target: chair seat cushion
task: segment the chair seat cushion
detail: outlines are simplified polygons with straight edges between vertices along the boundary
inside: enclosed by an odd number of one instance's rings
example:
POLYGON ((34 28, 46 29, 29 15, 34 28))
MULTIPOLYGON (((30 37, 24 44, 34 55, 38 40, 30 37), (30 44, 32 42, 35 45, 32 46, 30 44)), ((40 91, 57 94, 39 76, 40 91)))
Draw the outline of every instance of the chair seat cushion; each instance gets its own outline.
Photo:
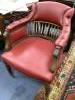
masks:
POLYGON ((41 80, 47 81, 51 81, 53 77, 53 75, 50 71, 51 63, 52 65, 53 52, 55 48, 54 42, 53 44, 50 40, 48 40, 38 37, 29 37, 27 38, 21 42, 17 44, 14 48, 7 52, 5 52, 2 56, 2 57, 5 61, 6 62, 11 66, 12 66, 19 71, 21 71, 26 74, 32 77, 34 77, 41 80))

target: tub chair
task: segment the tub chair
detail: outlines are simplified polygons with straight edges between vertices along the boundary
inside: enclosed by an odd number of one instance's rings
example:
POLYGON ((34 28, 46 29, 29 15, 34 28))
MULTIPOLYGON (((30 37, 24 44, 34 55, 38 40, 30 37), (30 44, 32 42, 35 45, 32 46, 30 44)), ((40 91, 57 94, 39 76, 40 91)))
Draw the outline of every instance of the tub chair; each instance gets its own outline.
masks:
POLYGON ((16 21, 7 26, 4 34, 6 38, 5 52, 1 55, 2 60, 4 61, 11 75, 13 75, 12 68, 13 68, 20 72, 33 78, 48 82, 51 82, 55 75, 56 70, 60 67, 64 53, 64 50, 67 44, 68 39, 70 34, 71 26, 71 19, 73 15, 74 11, 74 8, 72 8, 66 5, 56 2, 48 1, 44 1, 46 2, 41 2, 33 3, 31 9, 31 11, 27 17, 26 15, 26 17, 16 21))

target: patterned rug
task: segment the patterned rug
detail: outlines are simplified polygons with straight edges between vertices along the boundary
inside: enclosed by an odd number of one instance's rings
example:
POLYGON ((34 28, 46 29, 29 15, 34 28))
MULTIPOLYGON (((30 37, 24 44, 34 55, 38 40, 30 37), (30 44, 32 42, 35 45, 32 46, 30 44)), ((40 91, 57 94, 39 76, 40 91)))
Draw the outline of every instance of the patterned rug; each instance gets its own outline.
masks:
POLYGON ((47 85, 44 87, 41 88, 37 96, 36 95, 36 100, 75 100, 75 42, 72 42, 70 49, 67 55, 63 61, 62 66, 61 65, 62 70, 61 71, 56 73, 56 76, 52 83, 47 85), (46 90, 45 89, 46 86, 46 90))
POLYGON ((74 69, 67 84, 66 87, 66 88, 62 96, 61 100, 75 100, 75 67, 74 69))

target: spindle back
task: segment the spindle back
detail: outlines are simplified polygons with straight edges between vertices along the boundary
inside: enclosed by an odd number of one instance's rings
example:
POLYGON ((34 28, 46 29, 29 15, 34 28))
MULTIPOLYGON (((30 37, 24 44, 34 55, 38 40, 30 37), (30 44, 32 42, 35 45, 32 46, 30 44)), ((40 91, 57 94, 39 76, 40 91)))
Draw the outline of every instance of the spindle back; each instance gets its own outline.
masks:
POLYGON ((43 38, 50 39, 54 41, 58 38, 61 32, 61 27, 60 27, 55 24, 47 22, 41 21, 32 21, 27 24, 28 30, 28 35, 31 36, 38 36, 43 38))

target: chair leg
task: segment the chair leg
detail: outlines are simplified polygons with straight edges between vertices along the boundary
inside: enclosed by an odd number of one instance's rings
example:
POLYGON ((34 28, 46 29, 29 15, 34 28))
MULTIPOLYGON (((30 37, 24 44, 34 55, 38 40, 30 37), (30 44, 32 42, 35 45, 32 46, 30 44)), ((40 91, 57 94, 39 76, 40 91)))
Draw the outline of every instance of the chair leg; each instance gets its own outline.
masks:
POLYGON ((15 78, 12 68, 6 63, 5 63, 7 70, 12 77, 15 78))

